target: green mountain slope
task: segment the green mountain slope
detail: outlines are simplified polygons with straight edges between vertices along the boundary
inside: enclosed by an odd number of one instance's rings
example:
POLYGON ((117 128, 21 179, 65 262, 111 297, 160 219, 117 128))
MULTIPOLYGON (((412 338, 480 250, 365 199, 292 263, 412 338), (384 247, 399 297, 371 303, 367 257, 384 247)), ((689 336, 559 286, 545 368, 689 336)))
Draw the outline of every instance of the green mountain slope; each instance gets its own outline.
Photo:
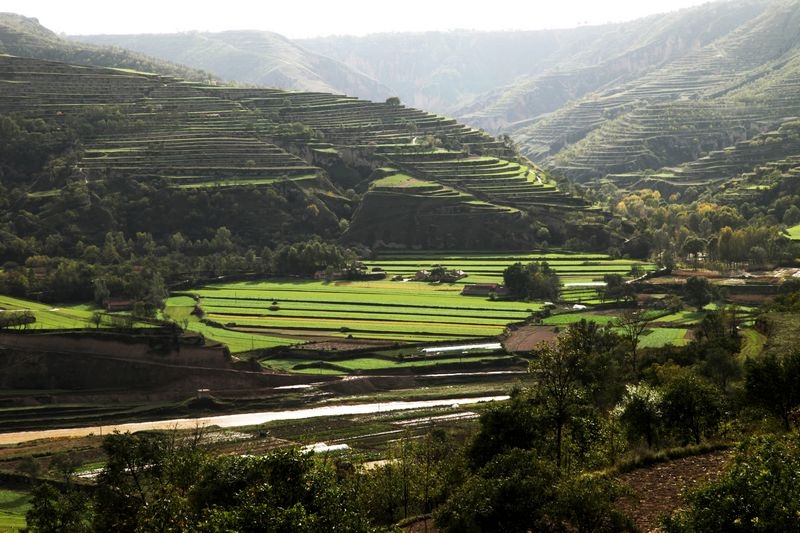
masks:
POLYGON ((260 31, 228 31, 216 33, 204 33, 196 32, 168 34, 111 35, 77 36, 76 40, 97 44, 118 46, 156 57, 212 72, 221 78, 254 84, 294 90, 342 93, 373 100, 384 100, 392 94, 389 88, 373 79, 335 60, 310 52, 278 34, 260 31))

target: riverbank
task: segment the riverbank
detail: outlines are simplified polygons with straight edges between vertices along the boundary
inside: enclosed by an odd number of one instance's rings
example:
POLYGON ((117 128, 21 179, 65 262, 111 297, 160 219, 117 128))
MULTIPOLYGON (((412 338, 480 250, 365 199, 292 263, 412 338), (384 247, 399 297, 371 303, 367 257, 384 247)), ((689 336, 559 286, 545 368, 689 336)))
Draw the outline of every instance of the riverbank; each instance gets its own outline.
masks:
POLYGON ((15 432, 0 434, 0 445, 8 445, 42 439, 63 438, 73 438, 106 434, 116 431, 123 432, 131 432, 151 430, 177 430, 212 427, 228 428, 254 426, 280 420, 298 420, 310 418, 364 414, 448 406, 458 406, 484 402, 506 400, 508 395, 414 401, 394 401, 359 404, 333 405, 315 407, 306 409, 271 411, 191 418, 170 419, 121 424, 15 432))

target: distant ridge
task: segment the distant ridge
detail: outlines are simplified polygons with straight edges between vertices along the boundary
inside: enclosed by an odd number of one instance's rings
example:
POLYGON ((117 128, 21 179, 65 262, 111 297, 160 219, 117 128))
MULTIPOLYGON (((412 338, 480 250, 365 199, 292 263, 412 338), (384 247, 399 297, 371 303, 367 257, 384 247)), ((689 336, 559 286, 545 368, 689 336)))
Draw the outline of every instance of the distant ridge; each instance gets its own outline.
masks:
POLYGON ((180 77, 192 80, 206 80, 215 78, 212 74, 154 58, 116 47, 76 43, 63 38, 41 25, 37 19, 25 17, 14 13, 0 13, 0 53, 17 56, 44 59, 85 65, 132 69, 144 72, 153 72, 180 77))
POLYGON ((97 44, 118 46, 156 57, 212 72, 222 78, 256 85, 295 90, 346 94, 372 100, 381 101, 392 95, 392 91, 385 85, 338 61, 309 51, 279 34, 262 31, 227 31, 216 33, 193 32, 169 34, 101 35, 75 36, 73 40, 97 44))

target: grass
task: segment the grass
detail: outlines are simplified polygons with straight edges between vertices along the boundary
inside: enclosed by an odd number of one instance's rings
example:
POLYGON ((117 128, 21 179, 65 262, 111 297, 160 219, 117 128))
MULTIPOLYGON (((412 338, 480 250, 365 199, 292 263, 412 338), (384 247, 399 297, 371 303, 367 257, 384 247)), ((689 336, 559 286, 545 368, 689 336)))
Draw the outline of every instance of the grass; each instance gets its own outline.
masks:
MULTIPOLYGON (((367 267, 383 269, 388 278, 398 275, 411 279, 417 271, 441 265, 449 269, 466 270, 468 277, 455 283, 435 283, 411 281, 318 281, 291 279, 243 282, 204 286, 193 292, 193 296, 176 296, 167 300, 163 316, 209 339, 227 344, 233 353, 292 344, 322 337, 376 339, 405 343, 490 337, 503 333, 508 324, 525 321, 543 306, 543 302, 526 302, 461 296, 465 283, 487 282, 502 283, 502 271, 514 262, 547 261, 558 272, 564 284, 598 282, 606 272, 628 274, 634 266, 650 269, 651 265, 629 260, 615 260, 601 254, 559 253, 528 253, 416 252, 393 252, 367 262, 367 267), (201 321, 193 311, 199 305, 208 321, 201 321)), ((31 309, 38 319, 32 328, 86 328, 95 309, 91 305, 53 306, 0 296, 0 309, 31 309)), ((591 304, 597 300, 596 289, 583 287, 564 287, 563 296, 567 303, 578 301, 591 304)), ((551 325, 565 325, 584 317, 605 323, 615 317, 586 314, 555 315, 545 322, 551 325)), ((391 185, 412 187, 420 185, 401 172, 385 178, 391 185)))
POLYGON ((578 322, 583 319, 596 322, 600 325, 605 325, 609 322, 613 322, 619 317, 608 315, 599 315, 587 312, 585 313, 567 313, 555 314, 546 318, 542 321, 544 325, 560 326, 564 326, 578 322))
POLYGON ((25 513, 31 507, 30 503, 31 495, 26 492, 14 490, 0 489, 0 533, 22 530, 26 527, 25 513))
POLYGON ((438 189, 442 187, 437 183, 421 180, 408 175, 398 172, 375 181, 370 185, 374 188, 384 187, 401 188, 423 188, 438 189))
POLYGON ((743 340, 739 356, 743 361, 749 358, 754 358, 760 355, 763 351, 768 339, 766 336, 753 329, 747 329, 741 330, 740 334, 743 340))
POLYGON ((659 348, 669 344, 676 346, 682 346, 688 343, 686 336, 688 330, 684 328, 649 328, 639 337, 639 346, 643 348, 659 348))
MULTIPOLYGON (((84 303, 74 304, 46 304, 0 295, 0 310, 30 310, 36 318, 36 322, 28 326, 26 330, 49 329, 79 329, 96 327, 90 321, 94 312, 99 310, 92 305, 84 303)), ((134 327, 150 327, 150 325, 140 322, 134 322, 134 327)), ((104 314, 108 317, 114 314, 104 314)))
POLYGON ((787 229, 786 231, 788 235, 791 240, 800 240, 800 224, 794 226, 787 229))
POLYGON ((462 284, 434 284, 422 282, 360 281, 342 282, 279 280, 268 282, 248 282, 206 287, 196 291, 207 317, 221 324, 235 324, 235 328, 261 328, 266 331, 291 331, 301 338, 313 332, 339 337, 349 335, 405 341, 411 336, 428 340, 493 336, 502 333, 508 323, 522 321, 542 305, 522 302, 499 301, 461 296, 462 284))
MULTIPOLYGON (((317 281, 293 279, 242 282, 205 286, 193 291, 206 317, 214 322, 250 336, 243 338, 244 344, 255 342, 251 336, 260 332, 278 338, 274 345, 290 343, 285 337, 294 337, 298 342, 317 336, 340 338, 348 336, 404 342, 490 337, 503 333, 508 324, 523 321, 542 308, 543 302, 526 302, 461 296, 465 283, 486 282, 502 283, 503 270, 514 262, 547 261, 558 271, 563 283, 587 283, 601 281, 604 274, 611 272, 627 275, 635 265, 648 270, 650 266, 636 261, 611 259, 601 254, 551 253, 544 254, 455 252, 451 253, 401 252, 388 254, 367 262, 367 268, 383 269, 388 279, 367 281, 317 281), (453 283, 435 283, 414 281, 390 281, 390 277, 401 276, 409 280, 420 270, 430 269, 434 265, 467 272, 468 277, 453 283)), ((179 321, 188 321, 194 330, 196 322, 190 314, 196 302, 185 297, 181 300, 168 300, 166 314, 179 321)), ((595 287, 566 287, 564 293, 565 300, 592 303, 598 299, 595 287)), ((548 324, 567 324, 584 317, 605 323, 616 317, 572 314, 551 318, 548 324)), ((400 172, 383 179, 392 186, 415 186, 419 185, 400 172)), ((204 334, 223 341, 225 334, 217 328, 217 332, 205 330, 204 334)))
POLYGON ((71 329, 88 327, 92 312, 80 307, 61 307, 57 305, 44 304, 0 295, 0 309, 11 310, 30 310, 36 316, 36 322, 28 326, 28 329, 71 329))
POLYGON ((193 321, 188 324, 188 329, 192 331, 198 332, 208 339, 227 344, 232 354, 249 351, 255 349, 271 348, 284 345, 295 344, 296 340, 279 337, 223 329, 207 325, 197 321, 193 321))

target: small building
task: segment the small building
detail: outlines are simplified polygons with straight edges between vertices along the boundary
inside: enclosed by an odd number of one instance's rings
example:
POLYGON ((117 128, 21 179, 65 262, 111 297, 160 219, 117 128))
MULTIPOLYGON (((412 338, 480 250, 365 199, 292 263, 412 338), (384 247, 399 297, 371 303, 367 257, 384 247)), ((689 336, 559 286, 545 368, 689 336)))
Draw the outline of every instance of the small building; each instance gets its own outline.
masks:
POLYGON ((108 299, 104 302, 104 306, 107 312, 128 311, 133 310, 133 301, 128 299, 108 299))
POLYGON ((499 297, 503 297, 508 295, 508 291, 504 285, 496 283, 473 283, 469 284, 465 284, 461 292, 461 295, 468 296, 475 296, 488 297, 493 294, 499 297))

